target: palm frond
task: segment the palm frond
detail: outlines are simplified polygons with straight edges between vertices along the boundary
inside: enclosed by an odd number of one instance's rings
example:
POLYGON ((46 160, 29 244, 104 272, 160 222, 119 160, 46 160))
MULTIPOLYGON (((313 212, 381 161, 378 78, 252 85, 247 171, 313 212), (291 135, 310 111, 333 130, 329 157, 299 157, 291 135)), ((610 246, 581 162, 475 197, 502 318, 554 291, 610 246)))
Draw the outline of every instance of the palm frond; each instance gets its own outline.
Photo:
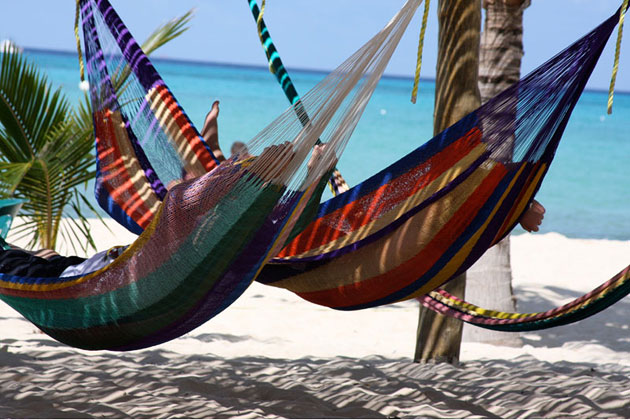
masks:
MULTIPOLYGON (((73 111, 66 97, 59 89, 54 90, 47 78, 43 75, 18 52, 10 53, 6 50, 0 54, 0 197, 15 196, 28 200, 21 209, 21 223, 14 227, 14 234, 30 236, 30 246, 40 245, 49 248, 55 248, 58 234, 72 245, 74 251, 96 249, 86 214, 92 213, 105 224, 100 214, 77 189, 95 177, 93 149, 93 125, 91 103, 87 94, 73 111)), ((193 14, 193 10, 156 28, 142 45, 146 54, 150 54, 186 31, 193 14)), ((123 69, 112 77, 115 89, 123 89, 130 74, 128 70, 123 69)))
POLYGON ((26 162, 34 157, 45 143, 45 136, 52 128, 64 122, 70 108, 68 101, 59 89, 53 91, 52 86, 33 64, 28 63, 20 52, 4 50, 0 56, 0 127, 0 160, 12 162, 26 162))
POLYGON ((149 55, 162 46, 181 35, 189 29, 188 25, 194 16, 195 10, 191 9, 183 15, 172 20, 156 28, 143 43, 141 46, 145 54, 149 55))

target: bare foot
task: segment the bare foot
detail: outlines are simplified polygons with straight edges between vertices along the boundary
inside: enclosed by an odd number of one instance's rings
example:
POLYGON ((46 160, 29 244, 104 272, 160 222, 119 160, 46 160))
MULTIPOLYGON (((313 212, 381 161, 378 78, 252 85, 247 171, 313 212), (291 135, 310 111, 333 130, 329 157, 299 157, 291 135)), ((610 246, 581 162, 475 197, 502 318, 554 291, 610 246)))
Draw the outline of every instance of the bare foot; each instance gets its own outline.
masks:
POLYGON ((214 101, 210 110, 206 117, 203 128, 200 133, 207 143, 215 156, 220 161, 224 161, 225 158, 220 148, 218 140, 218 121, 217 121, 219 113, 219 101, 214 101))

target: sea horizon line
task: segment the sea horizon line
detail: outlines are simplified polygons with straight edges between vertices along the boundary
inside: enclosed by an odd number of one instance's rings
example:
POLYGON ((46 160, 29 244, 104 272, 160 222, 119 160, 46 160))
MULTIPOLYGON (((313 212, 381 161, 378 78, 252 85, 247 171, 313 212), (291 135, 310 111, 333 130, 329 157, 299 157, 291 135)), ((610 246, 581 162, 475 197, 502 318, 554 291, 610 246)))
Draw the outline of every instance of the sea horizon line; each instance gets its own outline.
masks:
MULTIPOLYGON (((199 66, 211 66, 229 68, 241 69, 264 70, 269 71, 267 65, 261 65, 245 63, 236 63, 215 61, 197 60, 178 58, 155 56, 150 59, 157 62, 161 61, 166 62, 199 66)), ((77 51, 51 49, 32 47, 23 47, 23 51, 27 53, 39 53, 59 55, 76 56, 77 51)), ((328 75, 333 69, 316 69, 296 67, 290 69, 291 73, 315 74, 328 75)), ((412 81, 415 79, 411 76, 396 74, 384 73, 383 77, 384 79, 412 81)), ((594 93, 603 93, 608 94, 608 88, 587 87, 584 91, 594 93)), ((424 82, 435 82, 435 78, 421 76, 420 80, 424 82)), ((630 90, 615 90, 615 94, 630 95, 630 90)))

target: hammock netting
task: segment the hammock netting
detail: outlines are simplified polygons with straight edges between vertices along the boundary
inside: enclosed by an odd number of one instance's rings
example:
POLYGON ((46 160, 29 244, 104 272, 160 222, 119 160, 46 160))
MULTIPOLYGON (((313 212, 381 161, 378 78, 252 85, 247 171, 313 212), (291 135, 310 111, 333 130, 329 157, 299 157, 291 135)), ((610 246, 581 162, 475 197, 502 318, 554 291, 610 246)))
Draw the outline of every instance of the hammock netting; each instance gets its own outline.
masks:
MULTIPOLYGON (((107 0, 81 0, 81 13, 95 129, 98 174, 95 193, 101 206, 117 221, 140 236, 118 259, 100 271, 77 278, 20 278, 0 274, 0 297, 52 337, 74 346, 92 349, 130 350, 158 344, 188 332, 229 306, 253 280, 293 291, 308 301, 342 310, 361 309, 426 295, 470 267, 485 251, 512 230, 541 185, 572 112, 599 57, 618 20, 617 14, 494 99, 390 166, 351 189, 319 205, 321 192, 396 46, 421 0, 410 0, 383 30, 247 144, 247 151, 219 163, 107 0)), ((575 320, 609 305, 627 293, 628 269, 580 301, 542 314, 505 314, 482 310, 440 291, 423 298, 433 308, 491 328, 526 329, 575 320)))
MULTIPOLYGON (((295 105, 296 112, 300 113, 302 123, 307 124, 309 120, 308 114, 305 111, 300 101, 300 97, 294 84, 278 53, 263 19, 257 4, 256 0, 248 0, 249 7, 256 22, 258 27, 260 39, 266 54, 269 64, 270 71, 274 74, 277 80, 290 103, 295 105)), ((329 184, 332 192, 335 196, 346 191, 350 188, 339 171, 335 167, 329 180, 329 184)))

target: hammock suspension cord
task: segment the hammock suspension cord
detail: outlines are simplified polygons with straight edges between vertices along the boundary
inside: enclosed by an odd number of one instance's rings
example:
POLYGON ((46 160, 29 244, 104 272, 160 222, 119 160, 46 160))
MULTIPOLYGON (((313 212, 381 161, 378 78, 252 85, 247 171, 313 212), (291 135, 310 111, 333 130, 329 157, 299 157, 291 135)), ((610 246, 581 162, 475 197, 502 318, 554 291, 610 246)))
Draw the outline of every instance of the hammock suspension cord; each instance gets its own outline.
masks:
POLYGON ((421 29, 419 37, 417 56, 417 61, 411 98, 411 102, 415 104, 417 100, 417 96, 419 87, 420 75, 422 60, 423 47, 426 29, 428 20, 428 16, 430 7, 430 0, 425 0, 425 5, 424 9, 421 29))
POLYGON ((612 114, 613 99, 615 87, 619 64, 620 54, 620 50, 622 38, 624 21, 626 12, 629 5, 629 0, 623 0, 622 6, 621 6, 619 14, 619 24, 616 44, 614 61, 610 85, 609 92, 608 104, 607 113, 612 114))
MULTIPOLYGON (((296 111, 304 125, 308 123, 309 117, 300 101, 300 97, 277 51, 263 18, 267 1, 263 0, 259 10, 256 0, 247 0, 251 11, 256 22, 258 35, 267 59, 270 72, 275 75, 278 82, 281 86, 289 102, 296 105, 296 111)), ((337 168, 335 168, 329 181, 329 185, 332 192, 335 196, 348 190, 349 186, 337 168)))
POLYGON ((81 42, 79 32, 79 27, 80 13, 81 5, 80 0, 76 0, 76 6, 74 28, 74 32, 76 41, 79 64, 80 78, 81 83, 85 81, 85 67, 83 59, 83 55, 81 46, 81 42))

